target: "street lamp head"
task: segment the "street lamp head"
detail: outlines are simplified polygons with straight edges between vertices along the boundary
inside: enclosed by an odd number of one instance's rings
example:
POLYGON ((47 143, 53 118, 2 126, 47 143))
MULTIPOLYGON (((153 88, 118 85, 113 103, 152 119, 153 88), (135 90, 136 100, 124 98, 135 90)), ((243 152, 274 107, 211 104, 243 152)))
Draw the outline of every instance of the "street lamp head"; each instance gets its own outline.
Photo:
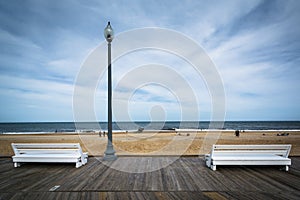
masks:
POLYGON ((114 32, 110 24, 110 23, 109 21, 105 29, 104 30, 104 35, 107 41, 108 42, 112 42, 114 36, 114 32))

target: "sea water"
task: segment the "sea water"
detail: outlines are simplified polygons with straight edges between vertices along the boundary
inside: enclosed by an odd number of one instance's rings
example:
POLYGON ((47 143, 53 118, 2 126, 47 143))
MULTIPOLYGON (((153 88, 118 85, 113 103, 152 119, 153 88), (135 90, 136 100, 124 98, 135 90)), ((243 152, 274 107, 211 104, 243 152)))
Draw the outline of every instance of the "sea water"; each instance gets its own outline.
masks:
MULTIPOLYGON (((194 121, 190 122, 168 121, 166 122, 157 122, 141 121, 139 122, 113 122, 112 126, 114 131, 125 130, 123 131, 137 130, 140 126, 145 130, 171 130, 179 128, 184 129, 204 129, 202 130, 211 129, 234 130, 300 130, 300 121, 236 121, 216 122, 203 121, 197 122, 194 121)), ((35 123, 31 122, 29 123, 0 123, 0 134, 11 133, 19 134, 26 133, 46 133, 53 132, 51 133, 60 132, 84 132, 107 131, 107 122, 82 122, 78 123, 70 122, 39 122, 35 123)))

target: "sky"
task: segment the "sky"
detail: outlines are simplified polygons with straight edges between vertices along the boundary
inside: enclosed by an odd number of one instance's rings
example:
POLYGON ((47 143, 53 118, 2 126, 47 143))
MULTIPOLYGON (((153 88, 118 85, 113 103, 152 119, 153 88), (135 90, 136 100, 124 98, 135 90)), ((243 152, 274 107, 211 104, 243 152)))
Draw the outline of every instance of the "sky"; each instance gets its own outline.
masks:
MULTIPOLYGON (((133 1, 65 0, 40 1, 36 0, 0 0, 0 111, 0 122, 15 122, 74 121, 74 88, 83 64, 97 47, 106 42, 102 32, 110 20, 115 33, 115 42, 118 36, 127 31, 152 27, 175 31, 195 41, 205 52, 214 64, 221 78, 225 94, 225 111, 224 120, 300 120, 300 28, 299 24, 300 14, 300 2, 296 0, 257 0, 245 1, 241 0, 215 1, 193 0, 171 1, 165 0, 133 1)), ((211 93, 205 79, 194 72, 193 67, 178 56, 153 49, 144 49, 139 51, 132 52, 113 62, 113 97, 127 96, 127 106, 125 110, 133 121, 154 120, 211 120, 213 110, 211 93), (146 70, 134 73, 135 69, 144 69, 142 66, 151 65, 168 66, 168 70, 179 73, 194 93, 199 111, 199 117, 183 113, 194 109, 189 102, 189 95, 180 98, 172 88, 179 88, 183 85, 171 74, 159 74, 153 78, 168 79, 164 86, 155 82, 145 85, 135 85, 143 77, 149 77, 146 70)), ((98 85, 94 92, 95 116, 98 121, 107 121, 107 79, 99 76, 98 85)), ((117 111, 121 104, 116 97, 113 106, 117 111)), ((122 114, 114 117, 117 121, 127 120, 122 114)), ((112 41, 112 52, 118 45, 112 41)))

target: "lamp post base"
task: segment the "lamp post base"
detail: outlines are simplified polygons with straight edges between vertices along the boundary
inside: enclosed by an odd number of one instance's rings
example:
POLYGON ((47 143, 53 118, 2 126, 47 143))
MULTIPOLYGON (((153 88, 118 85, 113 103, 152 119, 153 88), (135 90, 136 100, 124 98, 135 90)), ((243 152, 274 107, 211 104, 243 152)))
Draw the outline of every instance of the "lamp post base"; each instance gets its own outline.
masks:
POLYGON ((113 161, 117 159, 117 156, 115 154, 115 149, 114 151, 113 146, 111 142, 109 140, 108 143, 106 151, 105 150, 103 160, 106 161, 113 161))

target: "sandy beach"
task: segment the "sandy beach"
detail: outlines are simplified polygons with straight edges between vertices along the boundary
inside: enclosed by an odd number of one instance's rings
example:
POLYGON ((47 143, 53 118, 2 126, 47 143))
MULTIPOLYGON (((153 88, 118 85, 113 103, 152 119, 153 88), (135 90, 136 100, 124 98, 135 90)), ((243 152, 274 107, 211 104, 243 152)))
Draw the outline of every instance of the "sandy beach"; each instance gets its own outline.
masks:
MULTIPOLYGON (((240 136, 236 137, 233 131, 224 131, 220 132, 216 131, 182 132, 168 131, 170 132, 162 132, 158 133, 154 132, 138 133, 130 133, 122 132, 113 134, 113 141, 116 154, 120 156, 141 155, 145 156, 188 155, 204 155, 205 153, 209 153, 212 144, 292 144, 292 148, 290 154, 292 156, 300 156, 300 131, 249 131, 241 132, 240 136), (284 133, 288 133, 288 135, 279 136, 284 133)), ((107 141, 107 137, 100 137, 98 133, 81 133, 79 134, 61 133, 47 134, 4 134, 0 135, 0 156, 9 156, 14 155, 10 143, 80 143, 84 151, 88 151, 90 156, 102 156, 106 148, 107 141)))

